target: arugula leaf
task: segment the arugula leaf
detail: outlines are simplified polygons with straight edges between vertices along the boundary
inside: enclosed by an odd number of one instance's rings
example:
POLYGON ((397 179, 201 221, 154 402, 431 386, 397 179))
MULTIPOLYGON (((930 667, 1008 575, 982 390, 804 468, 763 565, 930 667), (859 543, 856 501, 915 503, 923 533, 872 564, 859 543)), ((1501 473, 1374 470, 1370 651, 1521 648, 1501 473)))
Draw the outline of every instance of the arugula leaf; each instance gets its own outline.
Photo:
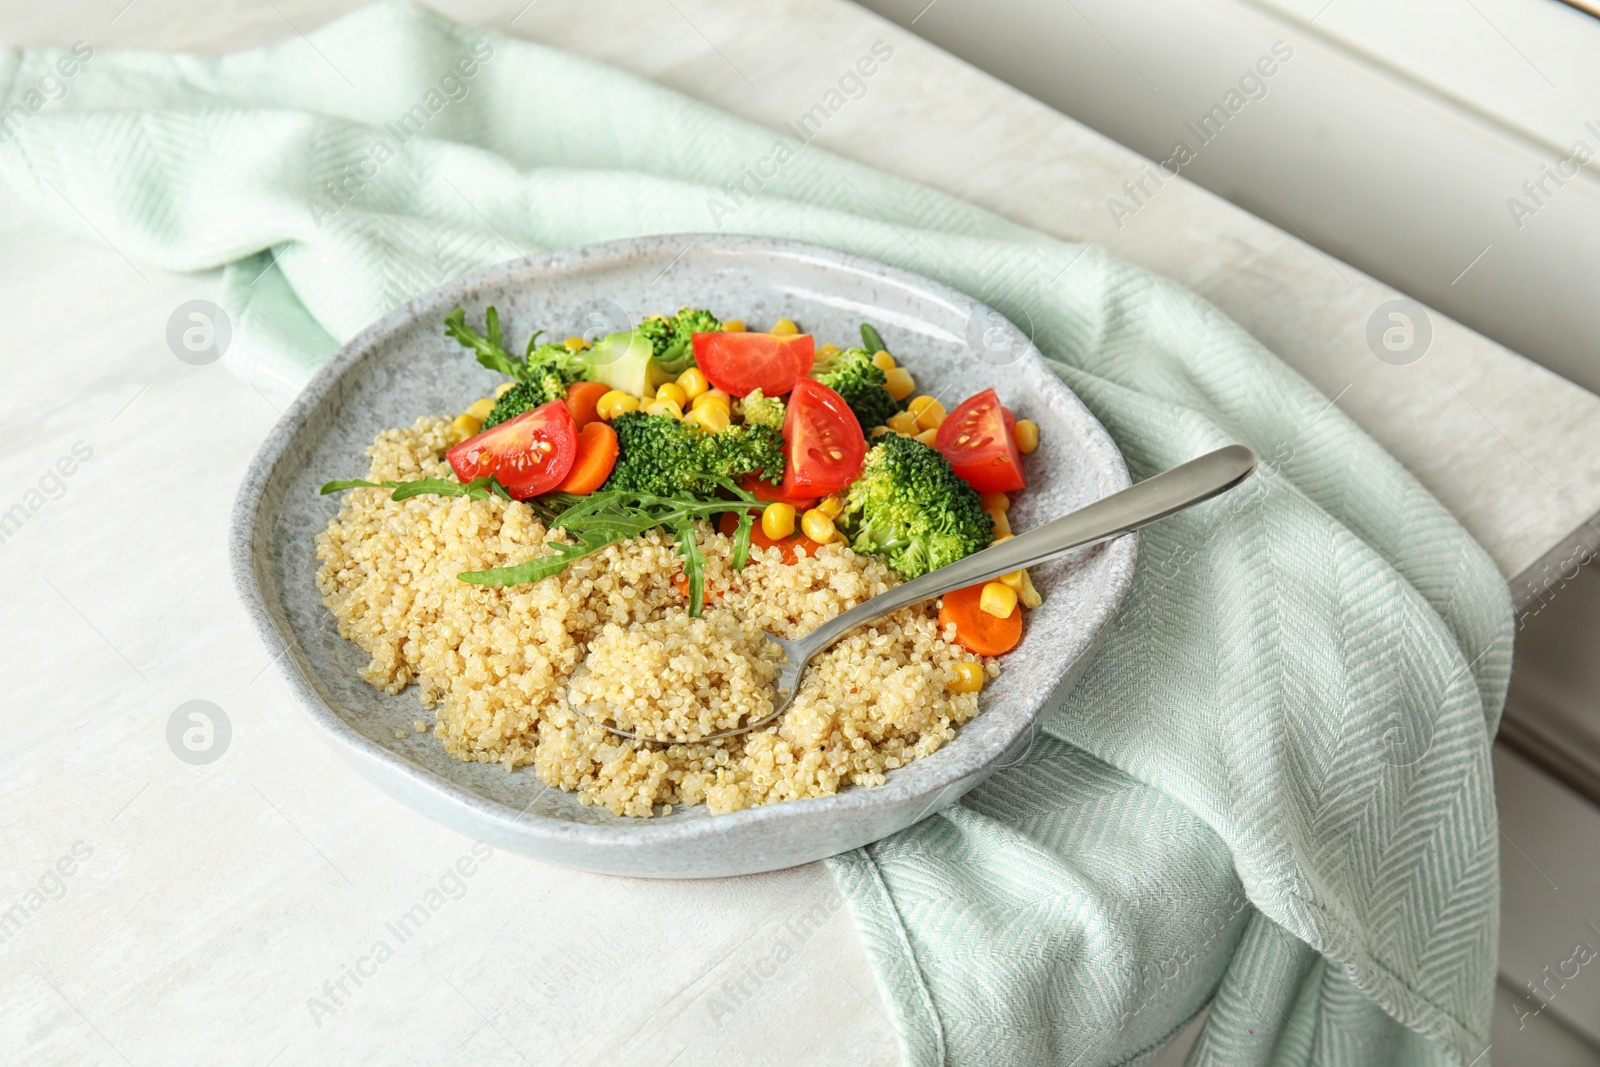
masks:
POLYGON ((391 499, 397 501, 428 494, 449 497, 465 497, 475 500, 488 499, 491 494, 506 500, 511 499, 508 491, 492 475, 475 478, 464 484, 449 478, 431 477, 402 481, 389 480, 379 483, 358 479, 328 482, 319 489, 319 496, 354 488, 387 488, 392 490, 391 499))
POLYGON ((879 351, 886 351, 886 347, 881 337, 874 327, 864 322, 860 328, 864 348, 870 353, 874 354, 879 351))
POLYGON ((519 361, 510 356, 503 346, 504 339, 497 310, 491 306, 485 312, 486 335, 481 335, 466 325, 464 308, 457 307, 444 318, 445 333, 463 346, 474 351, 478 362, 485 367, 520 380, 526 367, 525 361, 519 361))
POLYGON ((689 614, 697 618, 702 612, 705 558, 695 536, 695 524, 725 511, 741 515, 735 538, 734 566, 741 569, 748 560, 752 522, 764 503, 729 480, 719 484, 732 498, 665 497, 628 491, 604 490, 585 496, 553 493, 530 503, 552 529, 563 529, 574 543, 546 545, 552 553, 516 565, 458 574, 459 579, 470 584, 508 586, 537 581, 563 571, 568 563, 618 541, 636 537, 656 528, 672 529, 688 582, 689 614))

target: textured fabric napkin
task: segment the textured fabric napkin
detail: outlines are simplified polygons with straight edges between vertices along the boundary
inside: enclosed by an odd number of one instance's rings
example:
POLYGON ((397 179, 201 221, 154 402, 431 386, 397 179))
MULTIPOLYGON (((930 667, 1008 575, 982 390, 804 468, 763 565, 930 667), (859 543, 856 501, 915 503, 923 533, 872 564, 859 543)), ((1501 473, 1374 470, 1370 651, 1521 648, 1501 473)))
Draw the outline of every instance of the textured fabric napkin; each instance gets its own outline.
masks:
POLYGON ((341 341, 406 299, 471 269, 524 253, 646 233, 722 230, 799 237, 930 274, 1034 324, 1038 346, 1114 435, 1138 479, 1233 440, 1253 445, 1265 462, 1248 487, 1144 533, 1135 587, 1100 654, 1025 757, 953 808, 891 839, 833 861, 913 1063, 1109 1064, 1142 1062, 1209 1001, 1211 1007, 1192 1064, 1483 1064, 1492 999, 1497 919, 1496 825, 1488 750, 1510 670, 1511 616, 1506 589, 1487 556, 1419 484, 1296 374, 1198 297, 1088 247, 1057 243, 930 190, 855 165, 591 61, 458 25, 398 1, 366 9, 302 40, 222 58, 76 52, 0 53, 0 182, 71 227, 90 226, 129 259, 180 272, 224 266, 233 371, 259 384, 296 389, 341 341), (791 155, 755 196, 732 203, 723 185, 783 142, 791 155))

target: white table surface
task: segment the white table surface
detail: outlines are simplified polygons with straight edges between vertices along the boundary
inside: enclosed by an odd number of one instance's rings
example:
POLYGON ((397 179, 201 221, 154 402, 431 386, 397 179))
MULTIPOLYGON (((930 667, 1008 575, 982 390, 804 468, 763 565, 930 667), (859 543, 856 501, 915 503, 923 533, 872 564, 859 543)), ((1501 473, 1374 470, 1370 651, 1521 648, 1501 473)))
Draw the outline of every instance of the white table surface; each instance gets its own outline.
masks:
MULTIPOLYGON (((224 557, 228 513, 239 477, 281 404, 211 367, 181 364, 165 346, 166 318, 185 299, 216 296, 218 278, 135 270, 107 245, 7 208, 0 215, 1 512, 22 499, 73 445, 93 453, 0 549, 0 640, 13 681, 0 708, 0 1046, 31 1064, 594 1063, 896 1063, 896 1041, 843 903, 821 866, 715 883, 657 883, 587 876, 497 852, 403 946, 385 929, 470 853, 472 843, 391 801, 342 763, 298 712, 233 597, 224 557), (194 698, 220 705, 234 728, 227 754, 207 767, 180 763, 165 742, 169 716, 194 698), (379 939, 395 950, 383 964, 360 963, 379 939), (768 960, 782 942, 793 956, 775 972, 768 960), (815 932, 794 922, 805 912, 825 917, 815 932), (346 978, 338 1004, 324 987, 346 978)), ((1369 312, 1392 294, 1358 273, 1185 182, 1170 183, 1130 227, 1113 227, 1103 202, 1139 170, 1139 158, 876 18, 837 0, 785 0, 757 6, 658 0, 627 4, 450 4, 452 16, 593 55, 774 127, 807 109, 845 66, 881 37, 894 43, 895 61, 821 135, 826 147, 927 182, 1062 237, 1093 240, 1202 292, 1292 363, 1398 456, 1461 517, 1510 577, 1526 570, 1600 509, 1600 401, 1435 314, 1433 347, 1420 363, 1397 368, 1374 359, 1363 338, 1369 312), (754 89, 718 52, 744 60, 754 89)), ((45 5, 0 0, 0 44, 226 50, 290 38, 358 5, 352 0, 137 1, 73 0, 45 5)))

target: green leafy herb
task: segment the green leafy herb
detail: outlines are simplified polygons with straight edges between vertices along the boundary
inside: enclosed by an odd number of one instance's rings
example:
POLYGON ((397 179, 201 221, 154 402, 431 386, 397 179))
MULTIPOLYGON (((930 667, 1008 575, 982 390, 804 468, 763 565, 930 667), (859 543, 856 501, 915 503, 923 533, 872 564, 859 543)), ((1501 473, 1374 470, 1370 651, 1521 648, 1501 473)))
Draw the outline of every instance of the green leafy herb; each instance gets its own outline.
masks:
POLYGON ((505 586, 532 583, 562 572, 569 563, 613 543, 641 535, 657 527, 673 530, 688 582, 689 615, 699 617, 703 603, 705 558, 695 537, 695 523, 727 511, 739 514, 733 561, 736 570, 748 561, 752 526, 763 502, 726 479, 719 484, 733 499, 659 496, 620 490, 604 490, 585 496, 555 493, 530 502, 551 528, 564 530, 573 543, 546 545, 554 553, 511 566, 459 574, 458 579, 471 584, 505 586))
POLYGON ((512 358, 503 346, 504 339, 496 309, 492 306, 487 309, 485 319, 485 334, 480 335, 465 324, 465 310, 459 306, 444 318, 445 332, 463 346, 474 351, 480 364, 487 368, 515 378, 520 378, 524 369, 524 364, 512 358))
POLYGON ((874 327, 864 322, 860 329, 864 347, 870 355, 880 351, 888 351, 881 337, 874 327))
POLYGON ((430 477, 405 481, 392 480, 376 483, 361 479, 328 482, 319 489, 319 496, 354 488, 387 488, 392 490, 391 500, 400 501, 421 495, 437 495, 447 497, 466 497, 473 500, 487 500, 491 494, 506 500, 511 499, 508 491, 491 476, 481 476, 463 484, 450 478, 430 477))

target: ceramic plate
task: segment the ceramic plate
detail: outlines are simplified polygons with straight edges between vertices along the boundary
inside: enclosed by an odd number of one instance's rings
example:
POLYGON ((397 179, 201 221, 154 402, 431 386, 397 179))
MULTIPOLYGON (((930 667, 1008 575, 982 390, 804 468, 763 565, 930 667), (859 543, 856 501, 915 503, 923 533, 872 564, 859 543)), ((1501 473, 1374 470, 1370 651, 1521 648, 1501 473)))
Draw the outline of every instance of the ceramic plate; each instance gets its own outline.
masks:
POLYGON ((1027 748, 1042 713, 1074 683, 1129 588, 1137 548, 1131 536, 1074 553, 1033 570, 1045 604, 1029 614, 1025 637, 981 696, 981 712, 937 753, 889 773, 886 785, 715 816, 696 806, 645 821, 619 817, 542 783, 533 770, 456 761, 431 734, 414 734, 413 720, 432 720, 413 687, 389 697, 359 679, 367 656, 340 637, 315 587, 314 539, 339 508, 338 498, 317 496, 322 482, 366 474, 365 449, 379 429, 409 425, 420 415, 452 416, 484 393, 495 379, 442 331, 441 318, 459 304, 479 323, 487 305, 496 305, 512 339, 542 328, 555 337, 626 329, 643 316, 693 305, 758 324, 788 316, 825 341, 849 343, 864 320, 873 323, 924 391, 954 403, 984 387, 995 386, 1008 406, 1041 426, 1041 447, 1028 461, 1030 486, 1011 510, 1012 525, 1023 530, 1129 485, 1125 463, 1103 427, 1045 365, 1029 338, 992 309, 943 284, 869 260, 795 242, 719 235, 672 235, 613 242, 523 259, 477 272, 406 304, 353 339, 313 378, 262 446, 244 480, 234 514, 231 549, 237 587, 264 640, 274 652, 295 696, 333 745, 378 785, 430 818, 501 846, 581 869, 642 877, 715 877, 780 869, 842 852, 891 834, 947 806, 1027 748))

